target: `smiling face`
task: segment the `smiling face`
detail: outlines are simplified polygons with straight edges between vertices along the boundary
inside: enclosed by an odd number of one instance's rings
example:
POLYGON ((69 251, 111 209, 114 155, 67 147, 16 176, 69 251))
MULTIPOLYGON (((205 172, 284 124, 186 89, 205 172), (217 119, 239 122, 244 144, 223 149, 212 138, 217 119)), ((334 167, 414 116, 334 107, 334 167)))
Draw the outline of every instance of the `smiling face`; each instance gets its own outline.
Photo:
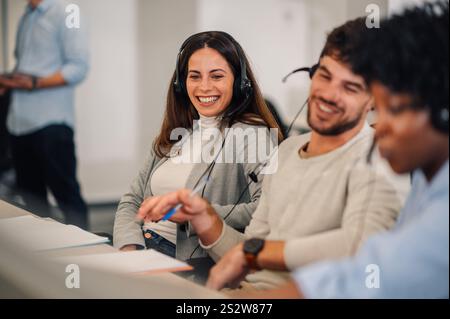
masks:
POLYGON ((234 75, 226 59, 216 50, 207 47, 198 50, 191 55, 188 64, 188 72, 186 84, 188 95, 193 105, 199 114, 208 117, 214 117, 223 113, 229 106, 233 96, 234 75))
POLYGON ((320 135, 335 136, 352 130, 359 131, 364 123, 367 113, 370 109, 372 102, 372 98, 362 77, 355 75, 348 66, 328 56, 324 56, 320 62, 320 66, 312 80, 310 95, 308 114, 308 123, 312 129, 320 135))
POLYGON ((429 113, 426 109, 412 109, 413 100, 410 95, 394 93, 386 87, 378 82, 374 82, 371 87, 375 100, 377 113, 376 136, 379 149, 382 156, 387 159, 395 172, 400 173, 406 173, 414 170, 420 167, 424 172, 430 178, 448 157, 448 136, 439 133, 432 126, 429 113))

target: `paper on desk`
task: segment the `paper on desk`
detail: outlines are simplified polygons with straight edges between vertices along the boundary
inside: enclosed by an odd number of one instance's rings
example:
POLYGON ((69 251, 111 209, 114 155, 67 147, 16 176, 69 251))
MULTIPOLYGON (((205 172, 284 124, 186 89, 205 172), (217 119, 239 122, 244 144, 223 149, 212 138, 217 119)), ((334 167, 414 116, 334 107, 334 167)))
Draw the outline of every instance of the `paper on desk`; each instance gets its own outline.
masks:
POLYGON ((68 248, 105 243, 109 241, 107 238, 98 236, 83 230, 73 225, 65 225, 55 221, 46 219, 39 218, 29 215, 4 219, 0 219, 0 232, 9 238, 18 245, 32 251, 39 251, 64 248, 68 248))
POLYGON ((192 267, 185 263, 151 249, 149 250, 132 251, 124 252, 84 255, 80 256, 57 257, 53 260, 66 264, 74 264, 91 268, 120 273, 144 273, 167 272, 183 271, 192 269, 192 267))

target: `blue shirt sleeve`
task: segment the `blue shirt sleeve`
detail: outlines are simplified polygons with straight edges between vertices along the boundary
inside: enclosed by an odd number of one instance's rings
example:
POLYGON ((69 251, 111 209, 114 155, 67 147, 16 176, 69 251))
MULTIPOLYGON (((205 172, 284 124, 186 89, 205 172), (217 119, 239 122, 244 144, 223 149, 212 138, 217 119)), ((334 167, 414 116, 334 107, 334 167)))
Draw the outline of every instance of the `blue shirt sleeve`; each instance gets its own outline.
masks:
POLYGON ((84 22, 79 29, 75 28, 70 29, 65 26, 62 29, 62 47, 64 60, 61 72, 66 82, 70 85, 76 85, 85 79, 89 69, 89 60, 88 39, 86 25, 84 22))
POLYGON ((394 231, 386 232, 370 238, 355 257, 342 260, 338 262, 325 262, 299 270, 293 275, 300 289, 307 298, 448 298, 449 294, 449 217, 448 194, 442 194, 440 200, 430 202, 427 211, 406 225, 394 231), (379 281, 372 279, 379 274, 379 281))

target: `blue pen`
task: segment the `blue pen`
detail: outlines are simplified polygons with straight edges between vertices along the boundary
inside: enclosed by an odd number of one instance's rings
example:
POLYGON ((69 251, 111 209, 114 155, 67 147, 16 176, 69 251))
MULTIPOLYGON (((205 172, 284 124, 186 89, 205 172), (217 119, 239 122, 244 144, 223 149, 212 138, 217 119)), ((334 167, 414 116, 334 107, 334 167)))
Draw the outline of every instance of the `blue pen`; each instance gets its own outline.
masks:
MULTIPOLYGON (((190 197, 192 197, 196 194, 201 190, 203 189, 203 188, 207 183, 209 179, 208 177, 204 177, 197 187, 191 192, 190 197)), ((167 213, 164 216, 161 220, 164 221, 166 221, 172 217, 176 212, 179 209, 183 206, 182 204, 178 204, 167 213)))

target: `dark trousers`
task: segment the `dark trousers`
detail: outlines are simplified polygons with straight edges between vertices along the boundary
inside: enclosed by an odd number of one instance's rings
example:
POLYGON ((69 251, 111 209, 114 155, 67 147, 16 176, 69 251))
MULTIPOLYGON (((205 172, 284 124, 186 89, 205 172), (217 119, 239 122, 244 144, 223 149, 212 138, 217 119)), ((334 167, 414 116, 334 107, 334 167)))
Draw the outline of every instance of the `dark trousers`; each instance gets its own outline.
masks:
POLYGON ((7 130, 6 124, 9 106, 10 100, 10 91, 0 97, 0 177, 3 172, 10 168, 11 162, 9 147, 9 136, 7 130))
POLYGON ((66 219, 66 223, 76 225, 84 229, 88 229, 87 207, 81 196, 79 185, 76 178, 76 160, 73 129, 65 125, 50 125, 34 133, 21 136, 11 136, 11 150, 16 176, 17 187, 22 192, 25 203, 32 211, 44 217, 49 214, 50 208, 47 199, 47 187, 51 191, 66 219))

